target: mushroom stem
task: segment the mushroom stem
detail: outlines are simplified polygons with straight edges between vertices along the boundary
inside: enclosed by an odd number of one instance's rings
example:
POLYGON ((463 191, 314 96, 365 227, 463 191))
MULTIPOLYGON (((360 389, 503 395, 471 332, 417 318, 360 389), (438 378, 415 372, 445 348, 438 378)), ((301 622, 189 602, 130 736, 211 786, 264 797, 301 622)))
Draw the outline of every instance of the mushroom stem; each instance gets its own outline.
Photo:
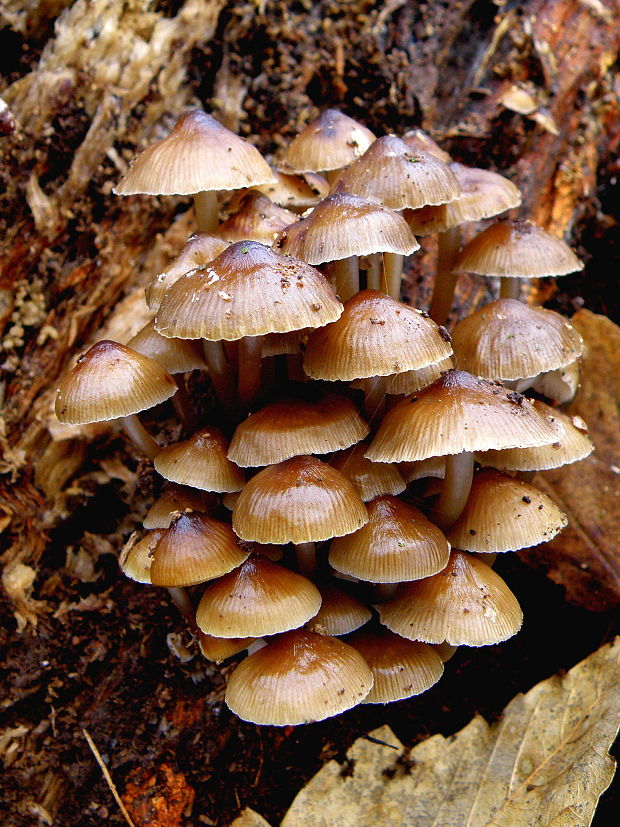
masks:
POLYGON ((336 291, 342 301, 346 301, 354 295, 359 292, 359 273, 358 256, 354 255, 344 259, 334 261, 332 264, 332 271, 336 284, 336 291))
POLYGON ((183 617, 185 618, 192 629, 196 629, 196 610, 185 589, 180 587, 169 587, 167 590, 173 602, 183 617))
POLYGON ((315 543, 312 542, 295 544, 295 549, 298 567, 300 573, 306 576, 312 576, 315 572, 317 567, 316 550, 315 543))
POLYGON ((144 427, 135 413, 134 414, 121 418, 122 425, 130 439, 148 458, 153 459, 158 455, 161 450, 160 446, 144 427))
POLYGON ((366 288, 379 291, 381 289, 382 267, 382 257, 380 253, 375 253, 367 257, 368 267, 366 274, 366 288))
POLYGON ((223 405, 229 413, 234 410, 235 404, 235 394, 231 379, 231 374, 229 366, 224 353, 222 342, 203 340, 203 350, 210 377, 216 393, 223 405))
POLYGON ((178 389, 172 398, 173 407, 185 430, 192 433, 199 428, 199 422, 189 397, 184 378, 182 374, 174 374, 173 378, 178 389))
POLYGON ((243 410, 249 410, 259 394, 261 382, 261 360, 263 336, 244 337, 239 340, 238 397, 240 405, 243 410))
POLYGON ((265 641, 263 637, 255 639, 252 643, 250 643, 247 648, 248 657, 263 648, 267 645, 267 641, 265 641))
POLYGON ((509 277, 507 278, 501 278, 500 287, 500 298, 510 298, 520 300, 521 297, 522 279, 515 277, 509 277))
POLYGON ((458 648, 457 646, 450 644, 446 641, 442 641, 444 642, 437 644, 433 644, 433 647, 439 655, 444 663, 451 659, 456 652, 458 648))
POLYGON ((445 475, 439 499, 433 511, 433 520, 442 530, 446 530, 453 525, 460 515, 467 501, 472 484, 474 463, 474 455, 470 452, 464 452, 459 454, 450 455, 446 456, 446 464, 445 475))
POLYGON ((402 275, 403 274, 404 256, 399 254, 384 252, 383 257, 383 271, 381 281, 381 290, 388 295, 396 300, 400 299, 402 275))
POLYGON ((219 211, 216 191, 202 191, 194 195, 194 204, 197 228, 199 232, 206 233, 210 233, 217 229, 219 222, 219 211))
POLYGON ((363 406, 363 412, 366 419, 370 423, 374 420, 376 424, 382 417, 384 410, 388 376, 379 376, 366 379, 364 383, 365 385, 365 396, 363 406))
POLYGON ((429 310, 429 315, 437 324, 442 325, 447 321, 453 301, 455 289, 458 276, 453 267, 460 248, 461 238, 460 227, 456 226, 438 234, 438 244, 437 267, 432 298, 429 310))

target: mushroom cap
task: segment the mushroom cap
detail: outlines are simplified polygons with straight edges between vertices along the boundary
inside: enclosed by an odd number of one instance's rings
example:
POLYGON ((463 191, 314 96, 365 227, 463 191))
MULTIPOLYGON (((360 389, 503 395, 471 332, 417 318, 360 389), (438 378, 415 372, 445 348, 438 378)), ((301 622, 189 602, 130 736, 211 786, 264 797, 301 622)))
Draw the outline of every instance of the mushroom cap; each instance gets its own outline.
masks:
POLYGON ((501 386, 473 376, 463 371, 454 370, 446 373, 430 386, 402 400, 386 414, 366 455, 372 461, 414 461, 436 456, 494 449, 541 445, 555 442, 561 433, 561 427, 540 414, 526 398, 501 386))
POLYGON ((149 530, 142 538, 138 532, 133 532, 124 546, 119 557, 119 565, 124 574, 134 581, 145 584, 151 584, 150 570, 152 561, 152 552, 164 533, 162 529, 149 530))
POLYGON ((459 182, 462 192, 461 196, 446 204, 423 207, 417 210, 406 210, 404 216, 413 232, 421 236, 445 231, 463 223, 477 221, 495 216, 518 206, 521 202, 521 194, 517 187, 508 179, 490 170, 469 167, 456 163, 451 163, 450 168, 459 182))
POLYGON ((297 455, 329 453, 346 448, 367 436, 369 428, 352 401, 345 397, 323 391, 317 393, 311 386, 309 392, 286 396, 269 404, 252 414, 237 427, 230 444, 228 457, 240 467, 256 467, 274 464, 297 455))
POLYGON ((490 276, 513 277, 533 277, 560 276, 581 270, 585 267, 566 243, 528 220, 509 221, 505 220, 492 225, 478 235, 463 248, 454 264, 454 270, 470 272, 490 276))
POLYGON ((209 496, 205 491, 168 483, 162 493, 151 506, 143 520, 144 529, 164 529, 169 527, 175 512, 180 512, 188 509, 194 511, 207 512, 215 506, 216 502, 215 498, 209 496))
POLYGON ((255 639, 250 637, 244 638, 233 638, 231 639, 215 637, 199 631, 198 636, 199 647, 203 656, 208 660, 218 664, 230 657, 248 648, 255 639))
POLYGON ((171 375, 189 371, 206 369, 205 359, 198 342, 163 337, 154 329, 154 323, 152 319, 128 341, 127 346, 139 353, 154 360, 171 375))
POLYGON ((225 700, 230 709, 242 719, 258 724, 275 725, 295 725, 326 719, 358 704, 366 697, 372 686, 372 673, 360 654, 354 649, 336 638, 301 629, 285 633, 240 663, 230 677, 225 696, 225 700))
POLYGON ((407 255, 416 251, 419 247, 404 218, 399 214, 381 205, 347 193, 337 193, 324 198, 307 217, 282 230, 274 246, 285 254, 292 255, 313 265, 344 259, 356 255, 368 255, 381 252, 388 252, 407 255))
POLYGON ((441 531, 435 526, 415 507, 407 504, 390 495, 383 495, 367 504, 369 519, 367 524, 352 534, 332 540, 329 551, 329 563, 336 570, 363 580, 378 583, 393 583, 420 579, 441 571, 449 563, 450 545, 441 531))
POLYGON ((298 215, 274 204, 269 197, 255 190, 251 190, 242 197, 239 207, 226 221, 219 225, 216 231, 217 236, 230 243, 247 239, 257 241, 272 247, 278 235, 285 228, 300 220, 298 215))
POLYGON ((193 585, 222 576, 242 564, 250 552, 242 550, 235 535, 229 526, 206 515, 194 512, 185 512, 175 517, 170 526, 163 534, 152 553, 151 580, 153 585, 170 587, 187 586, 193 585))
POLYGON ((534 487, 491 468, 485 468, 475 473, 467 502, 458 520, 445 532, 453 546, 466 551, 487 553, 504 552, 529 547, 551 539, 567 525, 567 518, 549 497, 534 487))
POLYGON ((549 445, 530 448, 517 448, 480 453, 477 458, 483 465, 511 471, 524 471, 549 470, 584 459, 595 449, 587 434, 588 429, 586 424, 579 416, 571 416, 538 400, 534 400, 533 405, 543 416, 556 418, 564 430, 557 441, 549 445))
MULTIPOLYGON (((273 203, 296 212, 303 211, 315 205, 329 193, 329 185, 325 178, 315 173, 295 174, 288 173, 272 168, 273 181, 253 188, 270 198, 273 203)), ((229 205, 230 209, 239 201, 236 193, 231 199, 229 205)), ((241 191, 239 195, 245 194, 241 191)))
POLYGON ((228 445, 227 440, 219 429, 213 426, 207 426, 194 433, 190 438, 167 446, 161 450, 154 461, 155 469, 166 479, 183 485, 187 485, 204 490, 222 493, 240 491, 245 483, 244 473, 227 458, 228 445))
POLYGON ((301 328, 303 329, 282 333, 272 333, 266 334, 263 338, 261 354, 263 359, 269 356, 284 355, 291 355, 299 353, 307 340, 313 328, 301 328))
POLYGON ((364 154, 341 174, 333 188, 333 192, 349 192, 393 209, 414 208, 445 203, 459 197, 461 190, 457 178, 448 166, 432 154, 413 149, 396 136, 383 136, 375 141, 364 154))
POLYGON ((458 551, 453 551, 448 566, 441 572, 425 579, 401 584, 394 598, 376 607, 379 611, 381 623, 397 634, 409 639, 435 643, 446 641, 453 645, 482 646, 500 642, 516 634, 522 624, 522 613, 517 600, 504 581, 487 565, 476 558, 458 551))
POLYGON ((181 276, 200 269, 221 254, 230 245, 221 239, 205 233, 196 233, 190 237, 181 251, 162 273, 157 274, 145 289, 146 302, 150 310, 157 311, 166 292, 181 276))
POLYGON ((391 375, 410 370, 415 370, 437 362, 451 355, 452 350, 439 328, 427 315, 375 290, 362 290, 345 303, 343 313, 337 321, 313 332, 308 339, 304 356, 304 370, 311 378, 332 381, 391 375))
POLYGON ((275 634, 297 628, 316 615, 321 606, 321 594, 314 584, 305 577, 272 562, 259 554, 251 555, 238 568, 208 585, 198 606, 196 619, 199 629, 205 633, 218 637, 259 637, 275 634))
POLYGON ((408 131, 401 136, 401 140, 411 149, 420 150, 435 156, 441 161, 448 164, 452 161, 451 156, 444 150, 425 132, 421 129, 417 128, 408 131))
POLYGON ((414 393, 428 386, 438 379, 444 373, 454 367, 452 356, 446 358, 419 369, 415 370, 405 371, 390 378, 387 384, 386 392, 390 395, 398 395, 414 393))
POLYGON ((329 284, 321 273, 306 263, 279 255, 266 246, 254 241, 241 241, 230 246, 203 271, 188 274, 179 279, 164 296, 154 326, 163 336, 188 339, 235 340, 247 336, 257 336, 272 332, 283 333, 304 328, 324 325, 339 318, 343 308, 329 284))
POLYGON ((77 363, 61 380, 58 387, 55 403, 56 415, 60 423, 81 424, 111 420, 131 415, 147 409, 167 400, 176 392, 177 387, 173 379, 157 362, 116 342, 104 340, 98 342, 78 358, 77 363))
POLYGON ((401 462, 397 465, 399 472, 407 483, 426 478, 444 479, 445 475, 445 471, 446 461, 445 456, 434 456, 426 459, 410 462, 401 462))
POLYGON ((554 311, 508 298, 503 298, 484 306, 474 313, 458 322, 452 332, 452 343, 458 368, 487 379, 511 380, 535 376, 539 373, 562 367, 576 360, 583 352, 583 340, 569 320, 554 311))
POLYGON ((377 628, 365 628, 359 630, 347 638, 347 643, 355 648, 362 656, 373 672, 374 681, 373 687, 362 703, 388 703, 417 695, 427 690, 442 677, 444 669, 443 662, 439 654, 427 643, 408 640, 385 629, 377 628))
POLYGON ((322 601, 319 612, 306 624, 306 628, 317 633, 335 636, 345 635, 357 629, 369 621, 372 616, 370 609, 343 589, 331 582, 319 584, 322 601))
POLYGON ((180 117, 169 135, 146 149, 135 158, 128 171, 113 191, 118 195, 148 194, 153 195, 189 195, 204 191, 232 190, 265 183, 273 179, 268 165, 255 147, 223 126, 211 116, 201 110, 194 110, 180 117))
POLYGON ((572 400, 576 393, 579 386, 580 376, 580 360, 576 360, 560 369, 546 372, 539 375, 532 384, 532 388, 558 405, 564 404, 572 400))
POLYGON ((247 483, 241 492, 233 513, 233 527, 238 536, 245 540, 277 544, 314 542, 353 532, 367 522, 368 516, 365 508, 353 486, 340 472, 314 457, 298 456, 262 470, 247 483))
POLYGON ((306 125, 302 131, 295 137, 289 146, 284 157, 284 162, 288 168, 300 173, 309 172, 317 172, 341 169, 362 155, 375 140, 375 136, 369 129, 352 118, 335 109, 328 109, 306 125))
POLYGON ((369 444, 364 442, 353 446, 346 450, 336 454, 330 459, 330 464, 346 477, 351 482, 361 498, 365 502, 384 494, 398 495, 405 490, 406 485, 397 467, 391 463, 380 463, 372 462, 364 456, 369 444))

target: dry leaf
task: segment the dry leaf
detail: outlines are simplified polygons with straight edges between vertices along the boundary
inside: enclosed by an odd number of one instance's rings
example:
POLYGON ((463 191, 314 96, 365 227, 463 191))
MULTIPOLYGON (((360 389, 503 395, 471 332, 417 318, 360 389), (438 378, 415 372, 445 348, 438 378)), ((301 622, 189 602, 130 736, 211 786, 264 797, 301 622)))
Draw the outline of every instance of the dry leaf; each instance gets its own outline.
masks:
POLYGON ((454 736, 435 735, 415 747, 408 754, 387 726, 370 734, 397 749, 359 738, 348 752, 353 772, 344 774, 338 762, 329 761, 297 796, 282 823, 282 827, 327 827, 337 822, 340 827, 373 827, 377 825, 430 827, 586 827, 590 824, 599 796, 610 785, 616 766, 608 751, 620 723, 620 638, 601 648, 561 677, 554 676, 536 685, 526 695, 517 695, 507 706, 500 722, 491 725, 478 716, 454 736))
POLYGON ((589 457, 573 465, 537 474, 535 484, 551 497, 568 516, 569 526, 553 541, 520 553, 521 559, 545 571, 551 579, 565 587, 568 600, 592 610, 605 610, 618 605, 620 595, 620 329, 605 317, 581 309, 572 319, 574 326, 584 339, 586 349, 582 362, 581 386, 574 401, 566 409, 567 414, 581 417, 587 424, 596 449, 589 457))

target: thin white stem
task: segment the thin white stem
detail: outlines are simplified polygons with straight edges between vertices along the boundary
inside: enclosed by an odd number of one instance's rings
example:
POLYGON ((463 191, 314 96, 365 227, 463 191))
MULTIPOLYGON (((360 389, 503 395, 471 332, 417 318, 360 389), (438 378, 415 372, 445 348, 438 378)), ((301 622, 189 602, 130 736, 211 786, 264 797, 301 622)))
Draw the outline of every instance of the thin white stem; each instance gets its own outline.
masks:
POLYGON ((336 292, 344 302, 359 292, 359 275, 358 256, 355 255, 341 260, 334 261, 332 265, 332 269, 336 282, 336 292))
POLYGON ((366 288, 372 290, 381 290, 381 282, 383 266, 382 256, 379 252, 371 255, 367 256, 368 268, 366 274, 366 288))
POLYGON ((473 477, 474 459, 473 453, 463 451, 463 453, 447 456, 445 474, 439 499, 433 513, 433 521, 443 530, 450 528, 456 521, 460 515, 467 501, 471 487, 473 477))
POLYGON ((121 418, 122 425, 129 437, 136 447, 140 449, 148 458, 153 459, 158 455, 161 450, 160 446, 144 427, 136 414, 121 418))
POLYGON ((399 254, 391 253, 383 253, 383 272, 381 281, 382 287, 382 291, 396 300, 400 300, 402 278, 404 261, 404 256, 399 254))
POLYGON ((222 342, 203 340, 203 350, 209 374, 216 393, 222 404, 229 413, 234 410, 236 401, 234 387, 232 379, 231 370, 224 353, 222 342))
POLYGON ((439 325, 443 325, 448 318, 453 301, 458 274, 452 269, 460 248, 461 236, 460 230, 458 226, 438 234, 438 244, 437 267, 432 299, 429 310, 430 317, 439 325))
POLYGON ((194 195, 194 204, 197 228, 199 232, 210 233, 216 230, 219 224, 219 211, 216 191, 202 191, 194 195))

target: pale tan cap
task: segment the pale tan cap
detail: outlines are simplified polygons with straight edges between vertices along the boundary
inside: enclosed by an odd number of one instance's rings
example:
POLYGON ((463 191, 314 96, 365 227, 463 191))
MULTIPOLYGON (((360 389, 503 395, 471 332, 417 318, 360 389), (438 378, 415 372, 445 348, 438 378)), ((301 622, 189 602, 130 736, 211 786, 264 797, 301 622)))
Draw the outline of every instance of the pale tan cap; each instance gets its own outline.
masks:
POLYGON ((298 215, 273 203, 268 196, 252 189, 244 195, 240 202, 239 208, 224 222, 220 224, 216 231, 217 236, 230 243, 247 239, 260 242, 272 247, 280 232, 300 219, 298 215))
POLYGON ((227 458, 228 444, 222 432, 214 426, 207 426, 194 433, 189 439, 169 445, 158 454, 154 461, 155 469, 166 479, 183 485, 187 485, 204 490, 223 493, 240 491, 245 483, 244 473, 227 458))
POLYGON ((153 320, 151 320, 128 341, 127 346, 138 352, 154 360, 171 375, 196 370, 205 370, 206 366, 203 353, 198 343, 187 340, 166 338, 162 336, 155 330, 153 320))
POLYGON ((324 198, 306 218, 282 230, 274 246, 285 254, 292 255, 313 265, 344 259, 356 255, 367 255, 384 252, 407 255, 418 250, 419 246, 404 218, 400 214, 381 205, 347 193, 337 193, 324 198))
POLYGON ((425 579, 402 584, 393 599, 377 606, 382 623, 395 633, 407 638, 432 643, 448 642, 453 645, 481 646, 493 644, 507 639, 518 632, 522 624, 522 612, 515 597, 501 577, 483 562, 460 551, 453 551, 448 566, 441 572, 425 579))
POLYGON ((508 298, 503 298, 486 305, 457 323, 452 334, 452 343, 458 368, 490 380, 498 379, 502 381, 533 377, 540 373, 560 368, 576 360, 583 353, 583 340, 569 320, 554 311, 508 298))
POLYGON ((298 456, 262 470, 245 485, 236 504, 233 514, 233 527, 238 536, 245 540, 276 544, 313 542, 353 532, 367 522, 368 516, 365 507, 351 483, 338 471, 314 457, 298 456))
POLYGON ((375 290, 364 290, 351 297, 345 304, 343 313, 336 322, 314 331, 308 339, 304 356, 304 370, 311 378, 332 381, 391 375, 410 370, 416 370, 450 356, 452 352, 448 336, 425 314, 375 290))
POLYGON ((338 110, 328 109, 311 122, 293 139, 286 152, 283 161, 286 166, 296 172, 317 172, 341 169, 360 157, 375 140, 375 135, 366 127, 338 110))
POLYGON ((454 265, 454 270, 470 272, 489 276, 512 277, 535 277, 560 276, 582 270, 584 265, 565 242, 531 222, 526 220, 497 222, 478 235, 466 245, 459 255, 454 265))
POLYGON ((370 428, 361 417, 354 403, 348 398, 310 387, 309 392, 290 395, 275 401, 250 416, 238 426, 231 440, 228 457, 240 467, 258 467, 277 463, 293 456, 305 454, 325 454, 346 448, 367 436, 370 428))
POLYGON ((396 495, 402 493, 406 487, 405 482, 397 467, 391 463, 373 463, 364 456, 369 444, 363 442, 333 456, 329 463, 344 475, 353 485, 364 502, 369 501, 383 494, 389 494, 396 495))
POLYGON ((149 147, 135 158, 129 170, 113 191, 118 195, 150 194, 155 195, 190 195, 205 191, 232 190, 264 183, 272 179, 271 170, 256 148, 223 126, 211 116, 201 110, 194 110, 182 116, 166 138, 149 147))
POLYGON ((117 342, 103 340, 98 342, 78 358, 76 365, 63 377, 58 386, 55 404, 56 416, 61 423, 80 424, 105 421, 128 416, 150 408, 167 400, 176 392, 177 386, 169 374, 155 361, 117 342))
POLYGON ((525 548, 550 540, 567 525, 567 518, 548 496, 533 486, 491 468, 486 468, 477 472, 474 476, 469 497, 460 517, 446 533, 452 545, 465 551, 489 553, 503 552, 525 548))
POLYGON ((359 600, 332 582, 318 584, 322 600, 320 611, 306 624, 306 628, 317 633, 338 636, 347 634, 357 629, 369 621, 372 615, 371 610, 359 600))
POLYGON ((230 709, 242 719, 258 724, 273 725, 296 725, 321 720, 338 714, 360 703, 370 691, 373 681, 372 673, 362 657, 356 650, 336 638, 304 630, 296 630, 280 636, 239 664, 229 679, 225 700, 230 709))
POLYGON ((266 246, 254 241, 242 241, 231 245, 203 271, 189 274, 179 279, 165 295, 155 321, 155 327, 163 336, 189 339, 236 340, 246 336, 257 336, 272 332, 285 332, 324 325, 338 319, 343 309, 333 290, 321 273, 309 265, 296 259, 279 255, 266 246))

